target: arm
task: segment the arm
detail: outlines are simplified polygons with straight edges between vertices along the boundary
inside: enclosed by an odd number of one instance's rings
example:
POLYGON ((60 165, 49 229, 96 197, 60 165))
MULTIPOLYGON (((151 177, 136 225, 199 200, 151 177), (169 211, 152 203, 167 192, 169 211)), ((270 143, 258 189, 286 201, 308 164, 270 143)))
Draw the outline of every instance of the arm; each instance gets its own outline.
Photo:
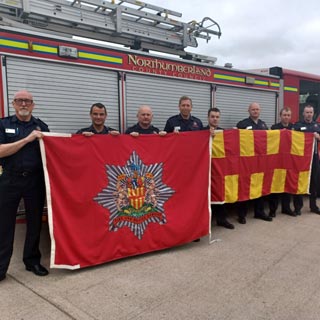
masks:
POLYGON ((43 137, 43 133, 41 131, 35 130, 34 130, 26 137, 18 141, 12 143, 4 144, 0 144, 0 158, 3 158, 14 154, 24 147, 27 144, 35 140, 36 139, 40 139, 43 137))

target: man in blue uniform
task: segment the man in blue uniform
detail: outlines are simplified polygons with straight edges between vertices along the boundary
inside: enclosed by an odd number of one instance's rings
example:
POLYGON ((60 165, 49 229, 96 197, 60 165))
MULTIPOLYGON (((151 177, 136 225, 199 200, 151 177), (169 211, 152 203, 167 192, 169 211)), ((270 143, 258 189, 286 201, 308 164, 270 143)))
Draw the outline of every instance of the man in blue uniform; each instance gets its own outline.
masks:
POLYGON ((13 250, 14 234, 15 230, 16 214, 19 203, 22 198, 24 199, 26 214, 26 235, 23 254, 23 261, 27 270, 39 276, 44 276, 49 273, 40 263, 41 254, 39 248, 40 234, 42 222, 42 218, 45 196, 45 189, 43 172, 38 139, 42 139, 43 133, 49 131, 48 126, 40 120, 32 116, 34 105, 32 94, 25 90, 21 90, 14 95, 13 104, 15 111, 15 115, 1 119, 0 122, 0 157, 3 168, 3 172, 0 178, 0 280, 5 279, 9 265, 13 250))
POLYGON ((153 114, 150 106, 144 105, 143 105, 139 107, 137 114, 138 123, 130 127, 126 130, 125 134, 129 134, 133 136, 137 136, 140 134, 156 134, 161 133, 161 135, 164 135, 164 132, 159 130, 158 128, 153 126, 152 124, 153 114))
MULTIPOLYGON (((290 205, 290 200, 291 196, 287 193, 280 194, 270 194, 269 199, 269 205, 270 211, 269 216, 274 217, 276 216, 276 211, 278 207, 279 199, 281 197, 281 212, 290 216, 296 216, 301 214, 301 207, 302 209, 301 203, 300 196, 294 195, 293 196, 294 211, 291 210, 290 205)), ((291 123, 291 110, 288 106, 280 110, 280 122, 275 124, 271 126, 271 130, 283 129, 292 130, 294 125, 291 123)))
POLYGON ((82 134, 86 136, 91 136, 95 134, 109 134, 116 135, 121 134, 116 130, 112 128, 105 126, 105 122, 107 118, 107 111, 105 106, 101 103, 95 103, 91 106, 90 111, 90 115, 92 122, 91 126, 87 127, 88 128, 83 128, 77 131, 77 134, 82 134))
MULTIPOLYGON (((179 100, 179 106, 180 114, 170 117, 167 121, 165 126, 164 131, 169 133, 173 132, 196 131, 204 129, 201 120, 191 115, 192 107, 192 99, 187 96, 182 96, 179 100)), ((200 238, 193 241, 196 242, 200 241, 200 238)))
POLYGON ((167 121, 165 126, 164 131, 168 132, 191 131, 203 130, 203 125, 200 119, 197 118, 191 115, 192 107, 192 99, 187 96, 182 96, 179 101, 179 107, 180 113, 177 115, 170 117, 167 121))
MULTIPOLYGON (((318 178, 319 167, 318 144, 316 142, 312 162, 311 177, 310 184, 310 188, 309 190, 310 194, 309 199, 310 211, 317 214, 320 214, 320 210, 316 203, 318 183, 317 176, 318 178)), ((305 105, 303 113, 303 120, 294 124, 294 130, 304 132, 313 132, 315 136, 316 141, 318 142, 320 138, 319 134, 320 130, 319 124, 313 120, 314 112, 314 108, 310 105, 305 105)), ((301 209, 302 208, 303 202, 302 196, 298 196, 300 200, 301 209)))
MULTIPOLYGON (((259 119, 261 110, 259 103, 254 102, 249 105, 248 111, 249 113, 249 117, 237 123, 237 129, 258 130, 267 130, 268 128, 265 122, 259 119)), ((272 218, 265 214, 264 209, 264 201, 263 197, 261 197, 253 200, 254 206, 254 218, 259 219, 266 221, 272 221, 272 218)), ((238 211, 238 219, 239 223, 244 224, 246 223, 247 205, 246 201, 244 202, 239 202, 238 205, 239 210, 238 211)))
MULTIPOLYGON (((226 217, 226 211, 225 204, 213 204, 215 205, 211 205, 212 212, 215 214, 216 218, 217 225, 220 226, 224 227, 228 229, 234 229, 234 225, 229 222, 226 217)), ((214 137, 214 132, 217 130, 225 130, 219 126, 221 111, 217 108, 210 108, 208 111, 208 125, 203 129, 209 129, 212 136, 213 135, 214 137)))

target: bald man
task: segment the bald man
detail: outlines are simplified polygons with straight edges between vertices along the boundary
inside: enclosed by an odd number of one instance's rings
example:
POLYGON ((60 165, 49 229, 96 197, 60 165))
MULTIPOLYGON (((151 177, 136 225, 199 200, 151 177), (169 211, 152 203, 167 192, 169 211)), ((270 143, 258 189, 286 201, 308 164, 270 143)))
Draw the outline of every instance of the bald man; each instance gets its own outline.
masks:
MULTIPOLYGON (((237 123, 237 129, 256 130, 268 130, 266 123, 260 119, 261 108, 258 102, 254 102, 249 105, 248 109, 249 117, 237 123)), ((253 200, 254 206, 254 218, 259 219, 266 221, 272 221, 272 217, 268 216, 264 211, 264 201, 263 197, 261 197, 253 200)), ((239 223, 244 224, 246 223, 247 207, 247 201, 243 201, 238 203, 239 208, 238 213, 238 219, 239 223)))
POLYGON ((137 136, 140 134, 163 134, 164 132, 159 130, 156 126, 155 128, 151 123, 153 118, 153 113, 151 107, 147 105, 143 105, 139 107, 137 114, 138 123, 133 126, 128 128, 125 133, 127 134, 131 134, 133 136, 137 136))

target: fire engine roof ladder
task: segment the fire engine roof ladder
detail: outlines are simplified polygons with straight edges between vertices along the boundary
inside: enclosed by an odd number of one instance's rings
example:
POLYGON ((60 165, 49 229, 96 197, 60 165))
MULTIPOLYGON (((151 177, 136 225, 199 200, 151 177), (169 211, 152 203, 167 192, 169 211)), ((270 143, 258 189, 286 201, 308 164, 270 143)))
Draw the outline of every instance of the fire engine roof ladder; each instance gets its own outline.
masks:
POLYGON ((0 0, 0 24, 15 27, 34 30, 34 28, 40 28, 60 34, 67 34, 121 44, 139 50, 152 50, 174 54, 185 57, 189 54, 183 50, 187 47, 198 47, 197 38, 205 39, 208 43, 212 35, 221 36, 220 26, 210 18, 206 17, 200 23, 193 21, 186 23, 172 19, 168 16, 181 17, 181 13, 139 1, 131 0, 118 0, 118 4, 113 0, 57 0, 53 1, 35 0, 0 0))

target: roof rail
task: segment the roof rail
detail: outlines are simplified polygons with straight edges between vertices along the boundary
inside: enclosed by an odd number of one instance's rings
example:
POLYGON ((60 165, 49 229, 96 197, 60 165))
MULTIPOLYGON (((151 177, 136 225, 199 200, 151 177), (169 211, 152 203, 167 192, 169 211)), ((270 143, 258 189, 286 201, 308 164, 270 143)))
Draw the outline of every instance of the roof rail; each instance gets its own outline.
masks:
POLYGON ((197 38, 205 39, 208 43, 212 35, 220 37, 221 33, 219 25, 210 18, 206 17, 200 23, 193 21, 186 23, 179 21, 171 17, 182 17, 181 13, 157 6, 134 0, 112 0, 45 0, 0 0, 0 17, 5 25, 34 28, 38 28, 53 31, 59 34, 65 34, 78 36, 121 44, 139 50, 147 51, 152 50, 176 54, 183 54, 185 47, 198 47, 197 38))

